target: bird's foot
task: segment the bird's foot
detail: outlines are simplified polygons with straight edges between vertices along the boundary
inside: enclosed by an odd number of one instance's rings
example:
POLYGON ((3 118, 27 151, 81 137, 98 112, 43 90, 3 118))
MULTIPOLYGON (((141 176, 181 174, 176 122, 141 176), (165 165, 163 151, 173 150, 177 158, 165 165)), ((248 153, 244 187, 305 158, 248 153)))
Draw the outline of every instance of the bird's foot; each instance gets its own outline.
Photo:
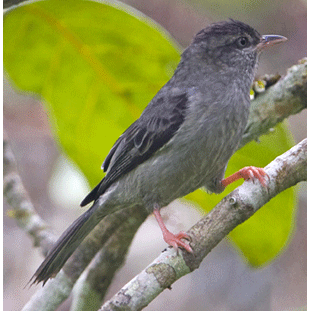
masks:
POLYGON ((181 232, 177 234, 176 235, 170 232, 166 227, 160 214, 160 213, 159 209, 155 208, 153 213, 161 229, 163 236, 164 241, 168 244, 172 246, 173 246, 173 248, 177 250, 179 246, 183 248, 187 251, 191 253, 193 252, 192 248, 186 243, 181 240, 182 239, 192 240, 191 239, 185 232, 181 232))
POLYGON ((190 253, 194 252, 193 251, 189 244, 185 243, 180 239, 184 239, 191 240, 189 236, 184 232, 179 232, 178 234, 174 234, 167 230, 168 231, 163 232, 163 238, 165 242, 173 247, 173 248, 177 250, 179 246, 183 248, 190 253))
POLYGON ((248 166, 241 169, 237 172, 230 176, 222 180, 221 184, 225 187, 235 181, 242 178, 245 180, 251 180, 254 182, 256 178, 257 179, 259 180, 263 187, 267 188, 266 178, 265 180, 266 175, 269 178, 264 169, 252 166, 248 166))

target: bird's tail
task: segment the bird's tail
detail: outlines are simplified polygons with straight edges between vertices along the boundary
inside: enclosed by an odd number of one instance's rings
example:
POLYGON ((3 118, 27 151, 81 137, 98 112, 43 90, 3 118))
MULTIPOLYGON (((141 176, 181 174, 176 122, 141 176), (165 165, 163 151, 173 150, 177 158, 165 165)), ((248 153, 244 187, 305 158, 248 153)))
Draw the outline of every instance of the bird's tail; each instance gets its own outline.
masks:
POLYGON ((61 236, 57 241, 45 259, 39 267, 29 282, 36 283, 43 281, 43 286, 47 281, 48 279, 55 276, 60 270, 68 259, 84 239, 90 232, 99 222, 102 218, 94 213, 97 208, 96 202, 92 207, 83 214, 69 226, 69 227, 61 236))

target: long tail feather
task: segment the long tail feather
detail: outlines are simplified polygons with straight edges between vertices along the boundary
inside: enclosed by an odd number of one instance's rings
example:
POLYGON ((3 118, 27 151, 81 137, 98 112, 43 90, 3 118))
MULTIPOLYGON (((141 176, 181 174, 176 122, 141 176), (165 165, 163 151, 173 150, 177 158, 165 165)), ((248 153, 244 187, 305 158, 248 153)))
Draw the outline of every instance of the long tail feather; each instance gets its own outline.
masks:
POLYGON ((93 206, 72 223, 66 231, 60 237, 30 280, 29 283, 34 284, 43 281, 43 286, 47 281, 48 279, 55 276, 60 270, 68 259, 76 249, 79 245, 89 233, 99 222, 102 218, 97 217, 93 214, 97 207, 95 203, 93 206))

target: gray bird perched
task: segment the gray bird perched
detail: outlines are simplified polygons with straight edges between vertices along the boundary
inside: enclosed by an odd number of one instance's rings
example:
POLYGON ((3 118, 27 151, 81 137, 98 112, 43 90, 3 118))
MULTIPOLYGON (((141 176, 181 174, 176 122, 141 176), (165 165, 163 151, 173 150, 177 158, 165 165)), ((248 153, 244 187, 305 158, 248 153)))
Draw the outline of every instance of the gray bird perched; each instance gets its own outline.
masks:
POLYGON ((265 173, 263 169, 252 167, 245 168, 223 180, 228 161, 239 145, 249 116, 250 100, 250 88, 255 74, 259 51, 266 46, 285 41, 285 37, 274 35, 261 36, 255 29, 239 21, 231 20, 212 24, 197 33, 189 47, 182 53, 181 60, 173 76, 159 91, 145 109, 139 118, 117 140, 104 162, 102 167, 106 174, 102 181, 82 200, 81 207, 93 201, 93 205, 66 230, 55 244, 32 278, 34 283, 45 282, 51 277, 55 276, 78 246, 89 233, 105 216, 121 209, 133 206, 141 206, 154 213, 163 233, 164 240, 175 248, 181 247, 192 253, 190 245, 181 239, 189 237, 183 232, 176 235, 168 231, 161 218, 159 210, 174 200, 202 187, 211 192, 220 193, 230 183, 240 178, 249 179, 257 178, 265 186, 265 173))

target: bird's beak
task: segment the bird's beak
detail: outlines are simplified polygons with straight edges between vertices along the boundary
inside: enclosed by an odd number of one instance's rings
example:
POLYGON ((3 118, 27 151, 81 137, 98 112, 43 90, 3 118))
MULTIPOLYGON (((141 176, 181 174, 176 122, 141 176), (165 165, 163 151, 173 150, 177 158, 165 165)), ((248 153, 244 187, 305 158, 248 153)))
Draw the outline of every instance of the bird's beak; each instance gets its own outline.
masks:
POLYGON ((262 49, 268 46, 271 46, 276 44, 279 43, 286 41, 287 39, 286 37, 278 35, 266 35, 262 36, 260 41, 258 45, 257 44, 257 48, 261 50, 262 49))

